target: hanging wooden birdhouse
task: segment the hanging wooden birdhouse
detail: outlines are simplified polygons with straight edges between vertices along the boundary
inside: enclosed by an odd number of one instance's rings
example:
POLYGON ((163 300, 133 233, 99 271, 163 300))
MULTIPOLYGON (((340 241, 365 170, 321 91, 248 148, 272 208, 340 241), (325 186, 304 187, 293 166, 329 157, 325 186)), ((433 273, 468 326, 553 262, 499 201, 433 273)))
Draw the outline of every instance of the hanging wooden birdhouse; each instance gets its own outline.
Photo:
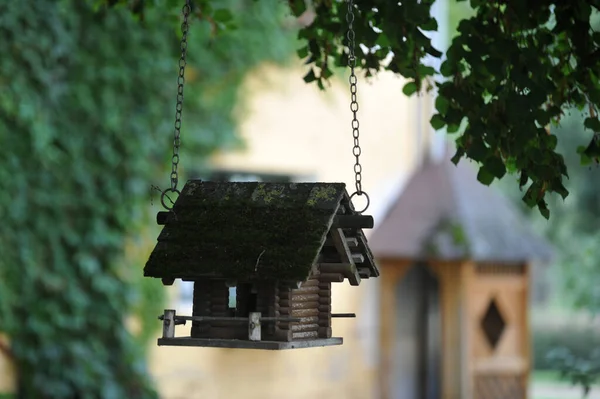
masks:
POLYGON ((379 275, 362 229, 373 227, 373 217, 361 215, 355 211, 343 183, 304 183, 206 182, 191 179, 185 186, 170 212, 159 212, 158 224, 164 225, 157 244, 144 269, 144 276, 160 278, 165 285, 170 285, 177 279, 194 282, 193 316, 176 315, 174 310, 166 310, 163 316, 163 337, 158 340, 159 345, 270 349, 285 349, 342 344, 343 339, 332 337, 331 317, 354 317, 347 314, 336 315, 331 312, 331 284, 347 280, 353 285, 359 285, 361 280, 379 275), (174 337, 174 327, 187 321, 192 321, 191 337, 174 337), (231 287, 235 287, 235 302, 230 297, 231 287))

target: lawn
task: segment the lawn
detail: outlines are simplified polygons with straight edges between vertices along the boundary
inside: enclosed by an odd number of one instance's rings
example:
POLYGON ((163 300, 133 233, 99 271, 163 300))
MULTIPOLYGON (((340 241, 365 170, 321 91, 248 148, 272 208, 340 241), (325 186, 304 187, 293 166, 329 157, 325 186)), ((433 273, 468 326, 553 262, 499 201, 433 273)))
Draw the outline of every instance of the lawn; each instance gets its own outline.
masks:
MULTIPOLYGON (((550 371, 535 371, 531 373, 530 384, 530 399, 583 399, 582 388, 572 386, 568 381, 560 379, 560 375, 558 372, 550 371)), ((589 395, 586 399, 600 399, 600 387, 598 386, 592 389, 589 395)))

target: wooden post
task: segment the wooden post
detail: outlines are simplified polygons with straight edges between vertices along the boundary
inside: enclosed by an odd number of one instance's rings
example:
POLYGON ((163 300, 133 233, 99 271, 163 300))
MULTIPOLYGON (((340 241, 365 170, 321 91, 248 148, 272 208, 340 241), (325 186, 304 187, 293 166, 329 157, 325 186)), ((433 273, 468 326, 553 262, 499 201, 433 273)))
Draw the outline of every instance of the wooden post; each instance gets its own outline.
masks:
POLYGON ((251 312, 249 313, 248 336, 250 341, 261 341, 261 324, 260 320, 261 314, 260 312, 251 312))
POLYGON ((176 311, 172 309, 164 309, 163 328, 163 338, 174 338, 175 334, 174 335, 175 329, 175 315, 176 311))

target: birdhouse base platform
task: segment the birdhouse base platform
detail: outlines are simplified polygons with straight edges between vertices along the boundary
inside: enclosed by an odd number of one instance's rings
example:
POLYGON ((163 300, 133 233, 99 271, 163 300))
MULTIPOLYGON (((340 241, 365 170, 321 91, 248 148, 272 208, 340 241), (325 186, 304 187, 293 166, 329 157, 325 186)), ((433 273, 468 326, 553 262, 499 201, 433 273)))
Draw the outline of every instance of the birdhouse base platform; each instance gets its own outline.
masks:
POLYGON ((274 341, 257 341, 243 340, 221 339, 193 338, 191 337, 176 337, 172 338, 158 338, 158 346, 185 346, 204 347, 223 348, 246 349, 276 350, 293 349, 342 345, 343 343, 343 338, 339 337, 326 338, 322 339, 306 340, 286 342, 274 341))

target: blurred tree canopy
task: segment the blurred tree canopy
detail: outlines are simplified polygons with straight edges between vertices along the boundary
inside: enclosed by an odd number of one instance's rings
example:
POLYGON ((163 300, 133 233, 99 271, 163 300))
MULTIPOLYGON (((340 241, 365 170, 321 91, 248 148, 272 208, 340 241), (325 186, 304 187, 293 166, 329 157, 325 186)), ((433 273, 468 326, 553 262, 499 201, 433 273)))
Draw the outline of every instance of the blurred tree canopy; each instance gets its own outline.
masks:
MULTIPOLYGON (((0 331, 10 337, 10 347, 0 348, 13 359, 18 376, 18 398, 149 398, 157 396, 146 372, 142 348, 160 325, 155 319, 162 308, 162 287, 159 282, 142 278, 141 260, 124 256, 127 244, 141 240, 150 221, 150 186, 159 179, 168 184, 175 102, 179 40, 173 27, 178 20, 177 9, 160 2, 141 19, 126 10, 78 0, 25 0, 0 2, 0 142, 2 146, 0 158, 0 331), (124 326, 132 312, 142 326, 134 338, 124 326)), ((235 142, 235 119, 232 112, 239 99, 239 87, 245 74, 259 63, 268 60, 282 62, 289 58, 294 38, 282 25, 283 10, 266 2, 250 3, 234 0, 225 2, 232 9, 245 10, 247 18, 236 18, 237 28, 214 38, 210 23, 191 24, 190 63, 182 137, 186 152, 202 155, 235 142)))
MULTIPOLYGON (((477 161, 480 166, 478 181, 488 185, 508 172, 519 174, 519 187, 527 189, 523 199, 530 207, 536 207, 548 219, 547 193, 557 193, 564 198, 569 194, 562 181, 568 175, 563 156, 556 151, 558 137, 550 132, 549 127, 560 123, 567 109, 578 108, 585 117, 583 125, 588 133, 587 143, 577 150, 583 162, 598 161, 600 156, 600 121, 597 116, 600 103, 600 33, 592 28, 592 19, 596 17, 600 8, 600 0, 526 0, 513 2, 504 0, 469 0, 474 13, 461 21, 458 27, 458 33, 445 53, 433 47, 425 33, 437 30, 437 21, 431 15, 432 0, 385 1, 381 0, 354 0, 356 42, 361 48, 356 65, 368 76, 387 70, 409 79, 402 91, 408 95, 437 87, 436 113, 430 121, 435 129, 445 128, 448 133, 458 133, 455 163, 464 157, 477 161), (424 60, 441 56, 444 60, 439 72, 424 60)), ((348 55, 345 49, 347 0, 287 0, 291 14, 301 19, 308 12, 314 12, 314 21, 301 29, 298 36, 302 43, 297 54, 305 60, 309 69, 304 81, 315 82, 321 89, 333 74, 333 67, 347 65, 348 55)), ((228 7, 220 0, 192 0, 196 17, 212 22, 214 33, 228 29, 238 11, 228 7)), ((138 0, 100 0, 112 4, 128 4, 136 15, 142 16, 154 2, 138 0)))

